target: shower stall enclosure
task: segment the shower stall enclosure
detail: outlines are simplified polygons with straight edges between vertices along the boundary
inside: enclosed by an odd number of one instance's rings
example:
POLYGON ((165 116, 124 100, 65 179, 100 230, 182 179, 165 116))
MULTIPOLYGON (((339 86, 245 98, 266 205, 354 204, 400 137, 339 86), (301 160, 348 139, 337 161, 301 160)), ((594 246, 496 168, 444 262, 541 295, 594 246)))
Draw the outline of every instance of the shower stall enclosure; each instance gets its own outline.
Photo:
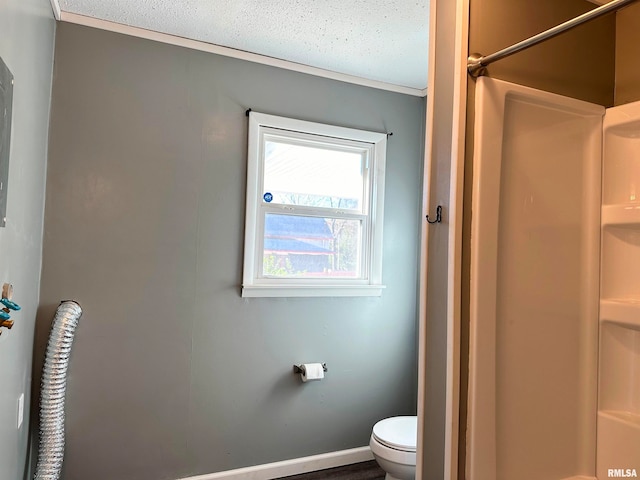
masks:
POLYGON ((468 414, 467 475, 468 480, 587 480, 640 476, 640 102, 606 109, 597 105, 493 79, 482 77, 477 82, 472 209, 469 410, 468 414))

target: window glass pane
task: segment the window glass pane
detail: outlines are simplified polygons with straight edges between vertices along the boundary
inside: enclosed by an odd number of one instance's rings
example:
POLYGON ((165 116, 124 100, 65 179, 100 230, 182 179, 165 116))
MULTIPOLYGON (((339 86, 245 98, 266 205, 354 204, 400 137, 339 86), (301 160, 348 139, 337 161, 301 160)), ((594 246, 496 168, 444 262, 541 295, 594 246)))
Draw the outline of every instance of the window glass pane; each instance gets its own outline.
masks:
POLYGON ((264 177, 264 190, 262 194, 264 201, 281 204, 344 209, 362 211, 364 183, 363 174, 363 164, 366 153, 362 151, 348 151, 267 140, 265 144, 264 177))
POLYGON ((290 215, 266 214, 265 221, 264 247, 262 275, 269 277, 334 278, 357 278, 362 276, 360 272, 362 235, 362 220, 290 215))

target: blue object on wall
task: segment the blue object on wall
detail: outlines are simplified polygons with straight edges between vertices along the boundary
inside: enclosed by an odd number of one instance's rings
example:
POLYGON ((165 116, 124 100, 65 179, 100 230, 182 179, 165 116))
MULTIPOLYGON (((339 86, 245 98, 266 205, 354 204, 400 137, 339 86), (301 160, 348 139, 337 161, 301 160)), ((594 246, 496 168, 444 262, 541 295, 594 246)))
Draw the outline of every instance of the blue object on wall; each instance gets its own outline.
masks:
POLYGON ((22 308, 17 304, 6 298, 2 298, 0 301, 4 306, 12 310, 18 311, 22 308))

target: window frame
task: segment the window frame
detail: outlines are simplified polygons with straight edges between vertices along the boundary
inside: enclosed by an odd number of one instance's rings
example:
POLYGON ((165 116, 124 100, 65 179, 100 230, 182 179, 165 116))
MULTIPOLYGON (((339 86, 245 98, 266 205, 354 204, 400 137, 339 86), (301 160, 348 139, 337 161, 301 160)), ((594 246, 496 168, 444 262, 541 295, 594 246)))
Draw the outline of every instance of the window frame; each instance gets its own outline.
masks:
POLYGON ((244 257, 242 297, 376 296, 380 296, 385 287, 382 283, 382 267, 384 196, 387 134, 306 121, 250 111, 249 117, 244 257), (293 205, 271 204, 263 201, 262 192, 264 180, 264 152, 265 138, 274 135, 305 143, 316 142, 325 149, 332 144, 341 149, 367 152, 366 179, 362 180, 364 186, 362 213, 347 209, 293 205), (262 265, 264 253, 264 222, 268 213, 277 214, 353 219, 362 219, 361 260, 362 276, 357 278, 301 278, 271 277, 262 275, 262 265))

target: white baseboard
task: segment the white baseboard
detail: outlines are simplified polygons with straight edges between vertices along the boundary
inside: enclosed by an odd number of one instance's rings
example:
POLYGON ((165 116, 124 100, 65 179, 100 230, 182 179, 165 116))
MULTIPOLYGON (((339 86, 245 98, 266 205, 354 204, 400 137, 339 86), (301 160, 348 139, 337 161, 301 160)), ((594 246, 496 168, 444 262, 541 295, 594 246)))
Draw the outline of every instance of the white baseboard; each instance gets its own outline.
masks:
POLYGON ((374 458, 370 447, 362 447, 316 455, 232 470, 184 478, 179 480, 217 480, 222 479, 229 480, 233 479, 252 480, 266 480, 320 470, 372 460, 374 458))

